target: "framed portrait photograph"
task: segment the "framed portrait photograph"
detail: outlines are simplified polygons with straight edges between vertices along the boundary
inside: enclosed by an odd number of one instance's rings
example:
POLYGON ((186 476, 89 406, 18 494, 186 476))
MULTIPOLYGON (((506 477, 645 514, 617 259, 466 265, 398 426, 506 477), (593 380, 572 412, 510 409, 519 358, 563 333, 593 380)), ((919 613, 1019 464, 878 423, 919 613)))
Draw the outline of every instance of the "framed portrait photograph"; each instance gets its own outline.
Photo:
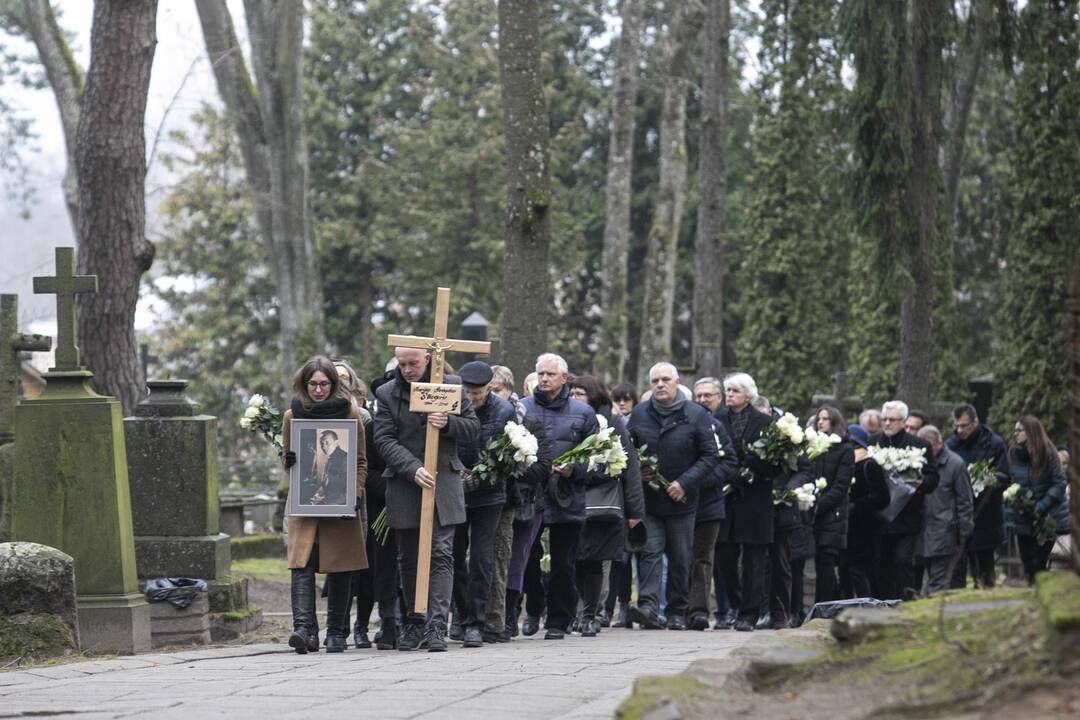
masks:
POLYGON ((290 470, 290 485, 288 514, 295 516, 355 516, 356 484, 357 421, 353 419, 331 420, 293 419, 291 424, 290 449, 296 453, 297 461, 290 470))

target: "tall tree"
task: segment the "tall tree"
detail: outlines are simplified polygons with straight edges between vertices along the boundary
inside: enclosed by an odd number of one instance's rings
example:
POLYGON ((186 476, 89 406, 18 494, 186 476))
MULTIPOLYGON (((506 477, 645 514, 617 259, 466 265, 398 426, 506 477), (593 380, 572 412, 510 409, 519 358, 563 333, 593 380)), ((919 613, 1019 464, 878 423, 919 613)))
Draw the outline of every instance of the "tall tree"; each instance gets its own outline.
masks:
POLYGON ((729 67, 730 0, 707 0, 704 39, 705 57, 702 75, 701 138, 698 178, 699 201, 694 253, 693 328, 694 367, 699 375, 719 373, 723 364, 723 317, 724 251, 727 227, 726 208, 727 182, 727 127, 729 67))
POLYGON ((688 162, 686 142, 686 103, 692 82, 690 58, 697 40, 703 9, 698 0, 675 3, 665 39, 665 83, 659 135, 659 176, 656 205, 648 237, 645 274, 646 282, 638 375, 639 385, 647 384, 649 367, 658 360, 672 361, 671 346, 678 238, 685 206, 688 162))
POLYGON ((627 278, 632 190, 635 108, 639 76, 641 28, 644 0, 623 0, 621 11, 621 30, 615 53, 611 127, 607 161, 606 212, 603 243, 601 305, 603 316, 597 364, 600 372, 609 381, 620 382, 624 377, 627 352, 628 328, 627 278))
POLYGON ((302 353, 324 350, 325 334, 322 287, 316 267, 316 253, 308 209, 308 154, 304 126, 302 82, 303 3, 298 0, 276 3, 244 0, 254 78, 249 74, 225 0, 195 0, 218 91, 239 138, 254 206, 256 225, 272 260, 280 307, 280 376, 285 389, 302 353))
MULTIPOLYGON (((1069 429, 1068 442, 1070 448, 1080 448, 1080 261, 1073 256, 1070 271, 1068 306, 1068 351, 1069 429)), ((1068 474, 1070 505, 1069 509, 1071 532, 1071 564, 1074 571, 1080 574, 1080 466, 1076 463, 1070 463, 1068 474)))
POLYGON ((1080 135, 1080 27, 1077 0, 1054 0, 1028 4, 1020 14, 1017 54, 1022 69, 1016 83, 1016 131, 1012 146, 1013 231, 1007 242, 1003 299, 997 332, 999 339, 995 381, 1001 392, 993 411, 999 423, 1012 423, 1021 413, 1039 415, 1053 439, 1064 439, 1068 425, 1067 364, 1065 307, 1069 268, 1077 256, 1076 230, 1080 225, 1080 147, 1076 140, 1080 135))
POLYGON ((541 72, 539 0, 498 0, 499 38, 498 54, 506 148, 506 249, 504 263, 504 303, 501 326, 504 363, 521 379, 531 370, 537 347, 545 348, 547 340, 547 316, 549 299, 548 264, 551 189, 549 175, 547 106, 541 72))
POLYGON ((857 191, 855 210, 860 230, 875 242, 882 267, 881 289, 886 293, 899 284, 899 349, 897 395, 915 407, 928 407, 931 393, 931 373, 934 350, 933 318, 936 258, 943 250, 939 210, 943 197, 939 161, 941 126, 942 57, 949 17, 949 4, 944 0, 917 0, 881 5, 870 0, 848 0, 844 3, 846 40, 851 49, 857 76, 853 104, 856 132, 857 191))
POLYGON ((76 137, 76 172, 78 179, 78 272, 100 277, 100 293, 80 295, 77 322, 79 341, 88 368, 95 373, 94 386, 100 391, 120 398, 125 413, 132 412, 145 387, 133 328, 141 275, 152 265, 155 247, 145 238, 145 177, 146 173, 145 112, 156 41, 156 0, 98 0, 94 6, 90 60, 76 137))

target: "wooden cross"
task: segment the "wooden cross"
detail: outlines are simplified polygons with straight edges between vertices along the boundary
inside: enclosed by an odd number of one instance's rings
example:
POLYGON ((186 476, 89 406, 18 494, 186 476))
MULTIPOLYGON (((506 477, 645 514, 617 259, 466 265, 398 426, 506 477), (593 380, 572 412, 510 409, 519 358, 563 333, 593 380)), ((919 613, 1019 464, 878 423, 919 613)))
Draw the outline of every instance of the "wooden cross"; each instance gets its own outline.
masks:
POLYGON ((13 294, 0 295, 0 362, 0 445, 13 440, 15 406, 18 400, 19 372, 19 353, 33 351, 48 351, 51 347, 51 340, 48 336, 19 333, 17 329, 18 317, 18 296, 13 294))
MULTIPOLYGON (((431 364, 430 383, 437 384, 443 381, 445 352, 451 350, 486 355, 490 352, 490 342, 446 339, 450 294, 450 289, 441 287, 437 291, 434 332, 432 337, 389 335, 388 346, 423 349, 431 353, 431 364)), ((427 613, 431 552, 435 503, 434 489, 423 488, 422 497, 415 590, 414 613, 427 613)), ((427 424, 424 457, 425 470, 437 481, 438 454, 440 430, 431 425, 427 424)))
POLYGON ((846 372, 837 372, 833 377, 834 382, 832 395, 820 394, 815 394, 811 401, 815 408, 824 405, 833 405, 843 413, 857 413, 862 411, 864 404, 861 396, 849 396, 849 380, 846 372))
POLYGON ((35 294, 55 294, 57 298, 57 341, 54 371, 76 371, 82 369, 76 339, 75 295, 82 293, 98 293, 98 276, 75 276, 75 264, 74 247, 59 247, 55 249, 56 265, 56 277, 33 277, 33 290, 35 294))

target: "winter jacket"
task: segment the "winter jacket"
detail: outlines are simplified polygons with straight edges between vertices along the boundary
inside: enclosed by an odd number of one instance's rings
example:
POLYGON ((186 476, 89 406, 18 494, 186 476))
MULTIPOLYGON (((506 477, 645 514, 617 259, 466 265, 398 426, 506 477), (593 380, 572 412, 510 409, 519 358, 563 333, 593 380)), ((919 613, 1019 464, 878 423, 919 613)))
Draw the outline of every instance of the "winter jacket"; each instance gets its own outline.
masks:
POLYGON ((884 471, 876 461, 865 458, 854 465, 853 481, 849 497, 849 514, 846 555, 850 562, 868 561, 873 558, 876 539, 882 530, 884 523, 875 514, 888 506, 890 497, 884 471))
MULTIPOLYGON (((516 420, 515 406, 493 393, 489 393, 484 405, 478 408, 474 406, 477 417, 481 423, 481 431, 477 440, 467 440, 458 443, 458 457, 468 470, 475 466, 482 451, 491 439, 502 435, 507 423, 516 420)), ((494 486, 486 486, 465 494, 465 500, 467 508, 478 508, 504 504, 506 500, 506 478, 498 478, 494 486)))
POLYGON ((877 443, 883 447, 910 448, 924 448, 926 460, 922 470, 922 482, 906 505, 892 522, 884 527, 883 534, 890 535, 920 535, 924 525, 923 511, 924 497, 935 490, 939 482, 938 465, 932 461, 932 451, 927 441, 910 434, 906 430, 902 430, 890 437, 883 433, 876 438, 877 443))
POLYGON ((738 474, 739 468, 737 452, 726 429, 716 418, 711 417, 712 425, 720 456, 709 481, 702 485, 698 499, 698 506, 695 518, 696 523, 723 520, 726 516, 726 499, 722 492, 723 487, 730 484, 738 474))
MULTIPOLYGON (((1054 515, 1060 505, 1065 503, 1067 481, 1056 453, 1050 450, 1036 478, 1031 476, 1031 466, 1029 453, 1025 447, 1015 447, 1009 455, 1011 482, 1021 485, 1022 490, 1031 491, 1036 516, 1054 515)), ((1017 512, 1010 507, 1009 512, 1010 521, 1016 534, 1031 537, 1033 533, 1032 518, 1027 514, 1017 512)))
POLYGON ((849 497, 854 471, 854 449, 849 440, 845 439, 839 443, 832 445, 827 451, 813 460, 802 459, 793 486, 798 486, 808 482, 814 483, 820 478, 824 478, 828 484, 819 494, 814 506, 811 510, 815 541, 818 546, 844 549, 847 545, 847 538, 849 511, 849 497))
POLYGON ((966 464, 959 455, 943 447, 941 454, 931 460, 937 463, 940 481, 937 488, 924 498, 924 524, 921 557, 934 557, 951 556, 957 552, 973 529, 973 508, 974 500, 966 464))
POLYGON ((651 515, 666 517, 696 512, 701 487, 713 481, 714 469, 719 460, 710 413, 700 405, 684 400, 680 408, 665 417, 656 412, 651 402, 640 402, 631 413, 628 425, 635 448, 646 447, 645 453, 657 457, 660 474, 670 482, 678 482, 686 493, 685 501, 678 502, 670 498, 665 489, 656 489, 646 484, 644 490, 646 512, 651 515))
POLYGON ((770 544, 773 540, 773 479, 784 474, 784 468, 764 461, 750 450, 750 445, 759 438, 765 427, 774 422, 773 418, 752 408, 745 409, 750 415, 745 427, 739 435, 733 432, 731 414, 726 407, 720 406, 714 415, 724 426, 732 440, 741 470, 730 480, 734 491, 727 497, 726 518, 721 524, 720 541, 747 544, 770 544), (742 472, 745 468, 751 479, 744 478, 742 472))
MULTIPOLYGON (((539 388, 521 402, 527 415, 536 417, 543 426, 556 458, 575 447, 586 438, 599 430, 595 412, 587 405, 569 396, 569 387, 565 385, 554 399, 548 398, 539 388)), ((580 464, 573 466, 570 476, 564 477, 553 471, 546 480, 543 489, 544 522, 548 524, 580 524, 585 522, 585 498, 586 466, 580 464)))
POLYGON ((975 498, 974 527, 968 546, 971 550, 984 550, 996 548, 1004 543, 1006 538, 1004 505, 1002 495, 1008 482, 1009 469, 1006 445, 1000 436, 984 425, 980 425, 968 438, 962 439, 955 434, 946 439, 946 446, 960 457, 967 466, 982 460, 993 459, 999 475, 999 483, 975 498))

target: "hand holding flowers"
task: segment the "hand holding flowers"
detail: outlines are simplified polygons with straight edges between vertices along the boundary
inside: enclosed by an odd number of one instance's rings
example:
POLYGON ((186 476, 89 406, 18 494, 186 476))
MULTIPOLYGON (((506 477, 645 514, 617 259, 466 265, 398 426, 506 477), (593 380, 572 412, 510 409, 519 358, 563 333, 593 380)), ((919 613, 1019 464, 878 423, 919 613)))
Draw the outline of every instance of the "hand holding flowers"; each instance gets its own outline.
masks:
POLYGON ((779 419, 765 428, 758 439, 753 442, 749 447, 758 457, 767 462, 778 465, 782 465, 794 472, 797 468, 797 458, 805 450, 806 436, 797 419, 792 413, 786 413, 779 419))
POLYGON ((1056 524, 1052 518, 1046 515, 1039 515, 1036 510, 1033 493, 1029 490, 1023 488, 1017 484, 1012 484, 1003 492, 1003 500, 1017 513, 1024 516, 1030 520, 1032 525, 1032 533, 1038 545, 1044 545, 1055 540, 1056 536, 1056 524))
POLYGON ((815 504, 818 496, 828 484, 823 476, 812 482, 807 482, 792 490, 773 490, 773 505, 785 504, 789 506, 794 502, 800 512, 805 512, 811 509, 815 504))
POLYGON ((253 432, 261 433, 265 439, 271 442, 279 452, 283 449, 281 432, 283 413, 275 408, 261 394, 255 394, 250 399, 240 421, 241 428, 253 432))
MULTIPOLYGON (((636 448, 643 482, 655 490, 672 495, 672 482, 666 479, 660 472, 657 456, 647 454, 647 444, 636 448)), ((680 502, 687 502, 685 493, 678 498, 671 497, 680 502)), ((681 491, 681 485, 675 484, 681 491)))
POLYGON ((492 438, 481 452, 472 472, 478 477, 481 485, 494 486, 500 477, 518 478, 531 465, 537 461, 538 441, 524 426, 509 420, 500 435, 492 438))
POLYGON ((601 415, 597 415, 600 428, 598 432, 587 437, 574 448, 561 455, 553 461, 553 467, 568 466, 578 464, 585 464, 590 472, 602 466, 606 475, 617 476, 626 468, 628 457, 619 438, 614 435, 614 428, 608 425, 606 419, 601 415))
POLYGON ((999 480, 994 459, 989 458, 969 464, 967 467, 973 493, 977 497, 985 491, 998 485, 999 480))

